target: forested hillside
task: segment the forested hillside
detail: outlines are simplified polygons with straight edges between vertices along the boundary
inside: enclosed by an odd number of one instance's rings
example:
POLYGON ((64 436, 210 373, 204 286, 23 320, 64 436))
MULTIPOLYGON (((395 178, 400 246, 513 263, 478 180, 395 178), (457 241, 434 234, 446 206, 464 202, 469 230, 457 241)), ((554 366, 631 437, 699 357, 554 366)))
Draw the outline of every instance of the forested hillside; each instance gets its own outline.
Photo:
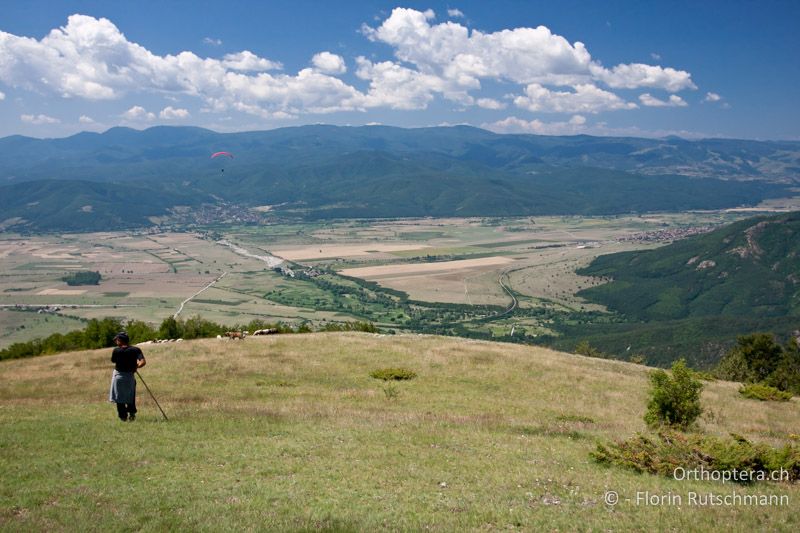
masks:
MULTIPOLYGON (((177 211, 191 214, 204 206, 235 205, 242 213, 255 206, 270 205, 274 214, 312 219, 327 218, 439 216, 591 215, 720 208, 755 204, 766 198, 784 196, 800 171, 800 143, 711 140, 652 139, 500 135, 470 127, 405 129, 385 127, 308 126, 259 132, 222 134, 198 128, 157 127, 142 131, 116 127, 102 134, 82 133, 65 139, 35 139, 17 136, 0 139, 0 207, 4 214, 1 223, 18 231, 119 229, 153 224, 153 216, 175 221, 177 211), (213 159, 209 156, 220 149, 232 152, 235 158, 213 159)), ((190 221, 227 221, 225 216, 188 217, 190 221)), ((257 220, 259 215, 250 212, 243 218, 257 220)))

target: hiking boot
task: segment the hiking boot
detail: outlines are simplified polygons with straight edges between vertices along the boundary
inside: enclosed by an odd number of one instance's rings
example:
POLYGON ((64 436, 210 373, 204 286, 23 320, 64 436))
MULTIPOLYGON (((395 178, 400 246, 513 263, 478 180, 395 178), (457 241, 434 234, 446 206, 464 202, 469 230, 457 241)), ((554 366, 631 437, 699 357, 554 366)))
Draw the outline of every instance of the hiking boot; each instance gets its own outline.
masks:
POLYGON ((132 415, 129 415, 128 421, 131 422, 135 421, 135 417, 136 418, 134 414, 130 414, 132 415))

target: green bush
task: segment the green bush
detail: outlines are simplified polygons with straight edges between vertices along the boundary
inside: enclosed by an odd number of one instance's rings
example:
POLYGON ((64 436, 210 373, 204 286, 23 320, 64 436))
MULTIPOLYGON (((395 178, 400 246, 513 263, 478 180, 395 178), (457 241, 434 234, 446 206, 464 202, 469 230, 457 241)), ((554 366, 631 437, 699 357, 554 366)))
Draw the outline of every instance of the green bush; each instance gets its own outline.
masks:
POLYGON ((800 481, 800 447, 789 445, 779 448, 773 448, 765 444, 754 444, 739 436, 733 435, 727 438, 665 431, 652 438, 641 434, 626 441, 619 441, 606 445, 600 443, 590 455, 598 463, 623 467, 637 471, 673 477, 677 467, 688 470, 701 468, 710 472, 730 473, 734 470, 753 472, 756 480, 762 475, 765 481, 770 479, 769 473, 785 471, 789 481, 800 481))
POLYGON ((389 381, 394 380, 398 381, 403 380, 411 380, 418 376, 416 373, 408 369, 402 368, 385 368, 376 370, 370 373, 371 377, 385 381, 389 381))
POLYGON ((776 342, 772 334, 760 333, 738 337, 736 346, 723 357, 716 369, 716 374, 723 379, 745 383, 758 383, 796 394, 800 394, 800 349, 797 340, 793 338, 783 347, 776 342))
POLYGON ((773 372, 765 381, 765 384, 769 385, 783 391, 787 391, 800 395, 800 347, 795 339, 791 339, 784 348, 783 356, 773 372))
POLYGON ((636 355, 631 355, 629 359, 630 362, 635 364, 646 365, 647 361, 647 359, 645 355, 641 354, 634 354, 636 355))
POLYGON ((762 384, 748 384, 743 386, 739 389, 739 393, 743 396, 747 398, 764 401, 788 401, 793 397, 792 393, 779 390, 777 388, 762 384))
POLYGON ((136 344, 142 342, 153 340, 157 338, 156 331, 147 323, 142 321, 134 320, 128 323, 124 328, 130 339, 131 344, 136 344))
POLYGON ((686 362, 682 359, 672 364, 672 377, 663 370, 655 370, 650 376, 652 386, 645 416, 646 423, 651 426, 667 425, 685 429, 692 425, 702 413, 702 408, 700 404, 700 397, 703 386, 694 376, 694 372, 686 366, 686 362))
POLYGON ((738 337, 736 346, 725 355, 718 366, 718 371, 723 378, 742 382, 759 382, 768 378, 777 368, 783 356, 783 349, 775 340, 774 336, 769 333, 756 333, 738 337))
POLYGON ((700 370, 693 370, 694 377, 700 380, 707 381, 716 381, 717 379, 716 375, 712 372, 700 370))
POLYGON ((331 323, 326 324, 321 331, 331 332, 332 331, 353 331, 373 333, 377 333, 378 329, 372 323, 357 321, 355 322, 331 323))
POLYGON ((580 342, 575 346, 574 351, 577 354, 592 357, 603 358, 607 358, 606 354, 605 354, 596 348, 590 345, 588 341, 585 340, 580 342))

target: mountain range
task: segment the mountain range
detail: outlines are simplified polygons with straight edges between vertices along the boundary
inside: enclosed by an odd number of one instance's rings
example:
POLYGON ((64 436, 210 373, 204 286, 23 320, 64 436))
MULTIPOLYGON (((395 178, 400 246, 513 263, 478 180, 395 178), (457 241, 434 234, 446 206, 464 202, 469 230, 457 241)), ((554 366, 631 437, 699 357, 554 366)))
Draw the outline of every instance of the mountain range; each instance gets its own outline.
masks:
POLYGON ((62 139, 41 139, 13 136, 0 139, 0 223, 17 231, 89 230, 146 226, 173 214, 176 206, 195 207, 223 204, 244 208, 271 205, 270 214, 307 218, 454 216, 493 216, 571 214, 593 215, 695 209, 713 209, 754 204, 764 199, 783 196, 800 181, 800 142, 756 141, 715 139, 692 141, 676 138, 655 139, 572 136, 503 135, 467 126, 408 129, 381 126, 343 127, 318 125, 239 133, 219 133, 195 127, 156 127, 141 131, 115 127, 103 133, 81 133, 62 139), (221 149, 234 153, 234 159, 209 157, 221 149))

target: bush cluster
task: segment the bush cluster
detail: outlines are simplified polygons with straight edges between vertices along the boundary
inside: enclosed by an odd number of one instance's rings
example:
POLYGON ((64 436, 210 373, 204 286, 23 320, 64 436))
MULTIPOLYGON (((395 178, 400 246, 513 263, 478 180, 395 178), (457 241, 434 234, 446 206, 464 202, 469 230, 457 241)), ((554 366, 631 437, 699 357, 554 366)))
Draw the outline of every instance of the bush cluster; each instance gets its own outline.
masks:
POLYGON ((404 368, 386 368, 375 370, 369 374, 371 377, 385 381, 396 380, 396 381, 405 380, 410 380, 416 378, 417 374, 411 370, 404 368))
POLYGON ((725 355, 718 365, 716 372, 720 378, 745 383, 758 383, 796 394, 800 394, 800 351, 797 340, 792 338, 784 347, 777 343, 773 335, 768 333, 756 333, 738 337, 736 346, 725 355))
POLYGON ((353 331, 373 333, 377 333, 378 329, 373 323, 357 321, 356 322, 334 323, 327 323, 320 331, 332 332, 330 331, 353 331))
POLYGON ((754 444, 739 436, 733 435, 727 438, 722 438, 694 433, 684 434, 665 430, 653 438, 640 434, 626 441, 619 441, 609 445, 598 444, 596 450, 590 453, 593 459, 602 464, 619 466, 637 471, 672 477, 676 468, 693 469, 702 468, 708 471, 730 472, 735 469, 741 471, 762 472, 767 476, 782 469, 788 474, 789 481, 800 481, 800 447, 789 445, 779 448, 774 448, 765 444, 754 444))
POLYGON ((653 426, 665 425, 685 429, 692 425, 702 413, 700 398, 703 386, 695 377, 694 372, 686 366, 686 362, 682 359, 672 364, 672 376, 663 370, 657 370, 651 373, 650 378, 652 387, 646 413, 644 418, 648 425, 653 426))
POLYGON ((770 386, 756 383, 757 384, 748 384, 744 385, 739 389, 739 393, 743 396, 747 398, 764 401, 788 401, 792 398, 793 394, 770 386))

